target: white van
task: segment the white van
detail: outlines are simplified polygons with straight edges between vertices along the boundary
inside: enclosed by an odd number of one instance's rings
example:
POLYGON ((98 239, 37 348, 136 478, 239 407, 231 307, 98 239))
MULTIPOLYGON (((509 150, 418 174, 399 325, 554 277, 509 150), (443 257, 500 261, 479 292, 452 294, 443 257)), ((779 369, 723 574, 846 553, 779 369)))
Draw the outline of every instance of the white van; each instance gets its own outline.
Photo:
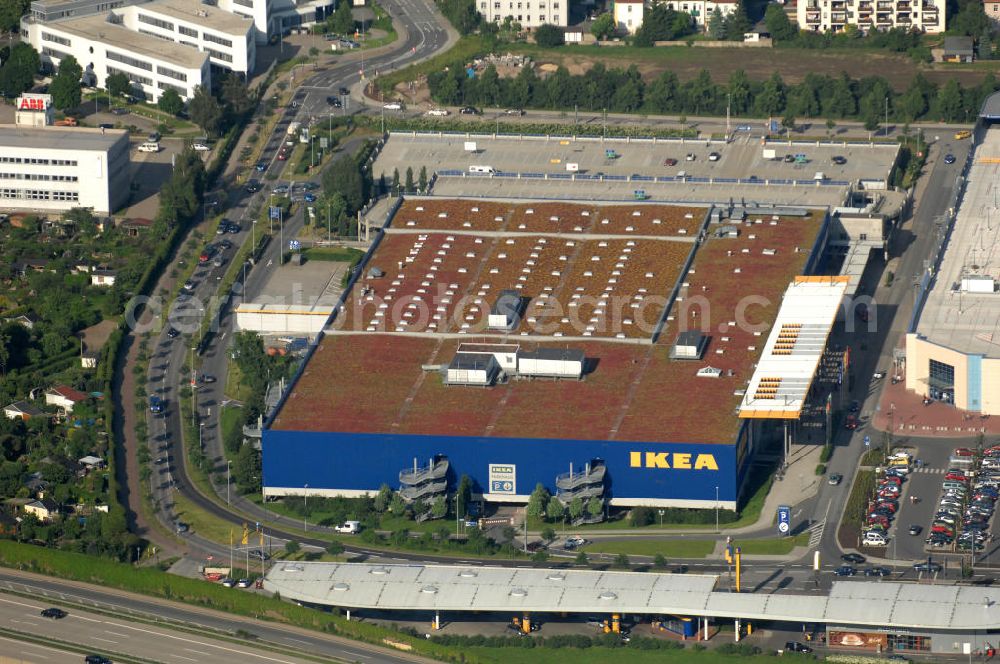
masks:
POLYGON ((827 179, 824 172, 816 172, 814 176, 814 180, 817 182, 822 182, 826 180, 827 179))
POLYGON ((339 533, 348 534, 356 534, 360 532, 361 526, 360 521, 350 520, 339 525, 335 526, 335 531, 339 533))
POLYGON ((145 142, 141 144, 137 148, 139 152, 149 152, 156 153, 160 151, 160 147, 159 143, 155 142, 145 142))
POLYGON ((885 546, 887 542, 886 538, 882 535, 878 533, 869 531, 865 535, 862 544, 865 546, 885 546))
POLYGON ((469 165, 469 172, 477 174, 495 174, 496 170, 492 166, 484 165, 469 165))

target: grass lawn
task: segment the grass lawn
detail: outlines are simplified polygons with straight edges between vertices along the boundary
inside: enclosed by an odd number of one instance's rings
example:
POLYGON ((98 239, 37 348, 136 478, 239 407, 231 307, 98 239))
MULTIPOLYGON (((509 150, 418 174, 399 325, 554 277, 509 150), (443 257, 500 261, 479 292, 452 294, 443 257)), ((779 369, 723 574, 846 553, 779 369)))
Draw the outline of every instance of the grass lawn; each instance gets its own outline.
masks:
POLYGON ((704 558, 714 551, 715 540, 698 539, 684 540, 657 540, 643 539, 641 540, 598 541, 582 548, 588 553, 606 553, 613 554, 624 553, 630 555, 654 556, 659 553, 668 558, 704 558))
POLYGON ((810 535, 807 531, 793 537, 771 538, 741 541, 737 539, 734 543, 740 547, 743 554, 752 555, 785 555, 789 553, 797 546, 805 546, 809 544, 810 535))
POLYGON ((221 407, 220 418, 222 436, 225 441, 229 432, 234 430, 238 430, 242 428, 243 410, 239 408, 231 407, 221 407))
POLYGON ((229 545, 231 535, 238 542, 243 533, 236 526, 214 516, 197 507, 182 494, 174 492, 174 511, 179 521, 189 524, 191 530, 200 536, 220 544, 229 545))
POLYGON ((585 649, 569 648, 516 648, 492 649, 481 647, 469 647, 462 649, 480 661, 501 664, 536 664, 541 661, 550 664, 602 664, 619 659, 627 660, 631 664, 724 664, 733 662, 758 661, 763 656, 746 656, 718 653, 712 650, 694 651, 689 647, 682 650, 664 650, 614 649, 595 647, 585 649))
POLYGON ((249 398, 250 394, 249 387, 242 380, 242 375, 237 362, 231 358, 228 362, 227 378, 224 393, 226 397, 233 400, 242 402, 249 398))
POLYGON ((355 264, 364 256, 364 252, 350 247, 312 247, 305 249, 302 253, 308 260, 341 262, 355 264))
POLYGON ((482 39, 477 36, 463 36, 448 50, 423 62, 404 68, 392 73, 379 76, 376 82, 379 87, 385 94, 389 94, 397 84, 417 79, 430 73, 441 70, 457 61, 467 62, 485 50, 482 39))

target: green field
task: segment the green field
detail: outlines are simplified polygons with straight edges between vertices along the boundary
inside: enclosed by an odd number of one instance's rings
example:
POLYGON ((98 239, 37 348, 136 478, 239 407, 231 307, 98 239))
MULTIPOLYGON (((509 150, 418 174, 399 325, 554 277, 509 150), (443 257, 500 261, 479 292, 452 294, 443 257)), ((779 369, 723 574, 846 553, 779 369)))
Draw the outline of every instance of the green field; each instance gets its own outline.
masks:
POLYGON ((599 553, 653 556, 660 554, 668 558, 703 558, 711 554, 715 546, 715 540, 697 539, 683 539, 669 540, 647 539, 635 539, 631 540, 597 541, 582 548, 588 553, 599 553))

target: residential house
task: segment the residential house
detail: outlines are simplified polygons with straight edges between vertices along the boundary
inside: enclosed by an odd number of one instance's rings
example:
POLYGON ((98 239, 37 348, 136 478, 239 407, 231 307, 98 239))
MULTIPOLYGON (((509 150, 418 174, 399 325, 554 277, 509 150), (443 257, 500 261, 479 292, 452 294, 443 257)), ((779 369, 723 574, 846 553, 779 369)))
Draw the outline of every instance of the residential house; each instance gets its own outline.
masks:
POLYGON ((53 405, 62 410, 64 414, 68 414, 72 412, 76 404, 80 403, 87 400, 88 396, 84 393, 64 385, 60 385, 49 389, 45 394, 45 401, 47 405, 53 405))
POLYGON ((34 326, 39 320, 37 316, 29 312, 21 315, 3 319, 5 323, 16 323, 28 330, 33 330, 34 326))
POLYGON ((849 25, 853 25, 865 34, 873 30, 884 31, 897 27, 933 34, 945 31, 946 0, 798 0, 796 8, 796 21, 801 29, 819 32, 842 32, 849 25))
POLYGON ((23 400, 19 400, 5 406, 3 410, 5 416, 11 420, 20 419, 25 422, 34 417, 39 417, 44 416, 44 412, 33 405, 29 401, 23 400))
POLYGON ((17 534, 18 523, 15 517, 5 511, 0 511, 0 536, 6 536, 11 537, 17 534))
POLYGON ((115 284, 116 276, 116 271, 105 269, 96 269, 90 272, 91 285, 98 286, 112 286, 115 284))
POLYGON ((617 28, 620 33, 626 33, 633 36, 643 23, 644 9, 644 0, 614 0, 613 5, 613 15, 617 28))
POLYGON ((945 36, 942 58, 944 62, 961 63, 971 63, 974 58, 974 46, 972 37, 964 36, 945 36))
POLYGON ((30 271, 39 272, 47 270, 50 262, 48 259, 40 258, 27 258, 20 261, 15 261, 12 265, 15 274, 20 277, 25 277, 30 271))
POLYGON ((707 29, 708 23, 716 8, 724 17, 734 12, 738 5, 737 0, 667 0, 666 5, 676 11, 682 11, 690 14, 696 26, 703 31, 707 29))
POLYGON ((48 522, 55 518, 59 513, 59 508, 57 504, 50 499, 45 498, 32 501, 24 505, 23 510, 26 514, 31 514, 43 522, 48 522))
POLYGON ((984 0, 983 7, 986 15, 995 25, 1000 25, 1000 0, 984 0))
POLYGON ((106 464, 105 460, 94 455, 87 455, 78 460, 79 464, 83 466, 88 472, 94 470, 100 470, 105 468, 106 464))

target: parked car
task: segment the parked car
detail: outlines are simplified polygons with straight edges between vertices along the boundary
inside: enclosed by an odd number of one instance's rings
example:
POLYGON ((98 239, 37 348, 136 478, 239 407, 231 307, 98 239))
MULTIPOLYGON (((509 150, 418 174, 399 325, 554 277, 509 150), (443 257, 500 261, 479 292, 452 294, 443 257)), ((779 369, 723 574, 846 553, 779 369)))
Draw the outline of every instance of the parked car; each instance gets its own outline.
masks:
POLYGON ((712 151, 708 156, 708 160, 714 162, 714 161, 718 161, 721 157, 720 153, 712 151))
POLYGON ((236 584, 236 587, 241 588, 247 588, 251 587, 252 583, 251 579, 245 578, 239 579, 236 584))
POLYGON ((856 575, 857 571, 853 566, 847 565, 842 565, 834 570, 834 574, 837 576, 852 576, 856 575))
POLYGON ((791 652, 797 652, 807 654, 814 652, 812 648, 802 643, 795 641, 786 642, 784 650, 791 652))
POLYGON ((449 111, 445 109, 438 108, 428 110, 426 114, 429 116, 434 116, 441 117, 449 115, 449 111))
POLYGON ((676 166, 678 162, 677 159, 672 158, 668 158, 664 160, 664 166, 676 166))
POLYGON ((875 567, 867 568, 865 571, 865 576, 870 576, 883 577, 892 575, 892 570, 890 568, 882 566, 876 566, 875 567))
POLYGON ((954 155, 950 153, 945 155, 944 160, 945 164, 951 164, 955 163, 956 159, 954 155))
POLYGON ((847 163, 847 161, 845 157, 838 155, 831 157, 832 163, 839 165, 843 165, 847 163))
POLYGON ((525 114, 524 110, 520 109, 513 108, 504 110, 504 114, 510 116, 517 116, 519 117, 525 114))
POLYGON ((255 193, 260 190, 260 185, 259 181, 255 179, 252 179, 247 181, 245 189, 248 193, 255 193))
POLYGON ((263 161, 260 161, 256 164, 255 168, 257 172, 264 172, 267 168, 267 162, 263 161))
POLYGON ((853 415, 848 415, 845 419, 845 429, 850 430, 856 430, 858 427, 858 421, 856 416, 852 414, 853 415))
POLYGON ((476 108, 472 106, 467 106, 460 109, 460 114, 471 115, 479 115, 481 112, 476 108))
POLYGON ((234 579, 227 577, 220 581, 221 585, 227 588, 232 588, 235 586, 236 582, 234 579))
POLYGON ((192 147, 195 151, 199 151, 203 152, 212 150, 210 146, 204 143, 197 142, 192 145, 192 147))
POLYGON ((923 562, 913 564, 913 569, 918 572, 938 573, 942 571, 943 568, 941 564, 931 561, 927 561, 923 562))

